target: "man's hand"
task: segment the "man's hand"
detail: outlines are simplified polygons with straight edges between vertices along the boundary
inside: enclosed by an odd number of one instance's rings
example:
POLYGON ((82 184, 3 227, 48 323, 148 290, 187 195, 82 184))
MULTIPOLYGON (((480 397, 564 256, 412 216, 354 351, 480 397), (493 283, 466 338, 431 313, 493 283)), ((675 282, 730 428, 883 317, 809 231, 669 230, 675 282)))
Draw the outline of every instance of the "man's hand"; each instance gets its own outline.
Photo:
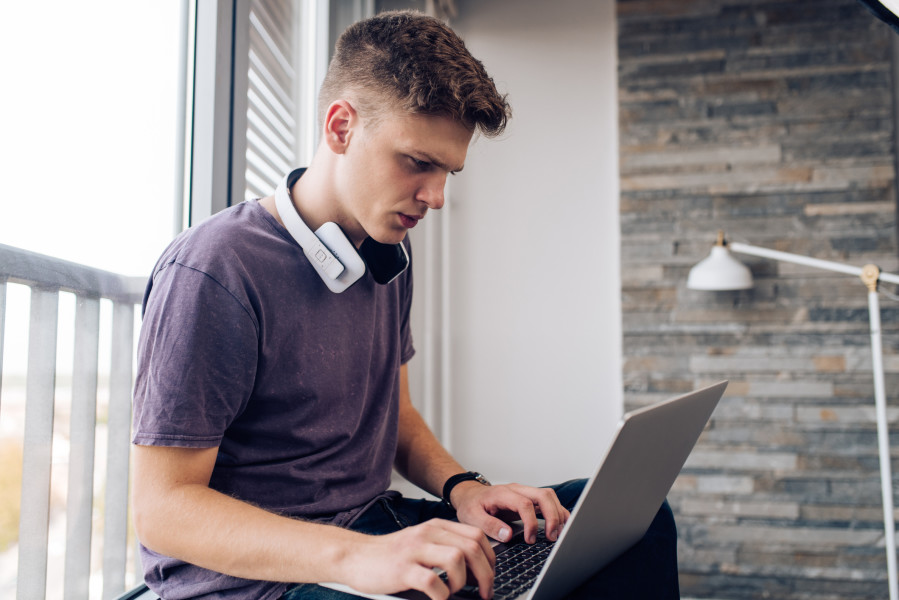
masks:
POLYGON ((337 567, 342 572, 340 579, 361 592, 387 594, 413 589, 420 591, 433 600, 445 600, 469 581, 469 574, 479 587, 481 597, 486 600, 492 597, 495 557, 489 542, 481 530, 468 525, 439 519, 435 519, 391 534, 376 536, 364 536, 362 542, 354 546, 337 567), (440 569, 448 575, 446 584, 433 569, 440 569))
POLYGON ((538 527, 538 515, 544 519, 546 536, 549 541, 557 540, 564 525, 570 516, 569 511, 563 507, 552 489, 531 487, 517 484, 486 486, 477 482, 471 481, 461 483, 455 486, 450 495, 451 504, 456 508, 459 521, 478 527, 492 538, 504 542, 508 542, 512 534, 507 522, 517 519, 522 521, 524 528, 524 538, 527 543, 535 543, 538 527))

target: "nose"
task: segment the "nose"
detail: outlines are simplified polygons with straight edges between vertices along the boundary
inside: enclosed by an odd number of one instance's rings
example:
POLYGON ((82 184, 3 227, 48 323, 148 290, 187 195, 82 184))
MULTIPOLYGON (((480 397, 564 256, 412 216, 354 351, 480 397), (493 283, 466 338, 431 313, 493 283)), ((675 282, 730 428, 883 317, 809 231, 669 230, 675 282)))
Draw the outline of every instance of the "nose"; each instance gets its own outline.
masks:
POLYGON ((431 209, 438 210, 443 207, 445 200, 444 193, 446 181, 446 176, 442 175, 429 178, 419 189, 416 194, 416 199, 426 204, 431 209))

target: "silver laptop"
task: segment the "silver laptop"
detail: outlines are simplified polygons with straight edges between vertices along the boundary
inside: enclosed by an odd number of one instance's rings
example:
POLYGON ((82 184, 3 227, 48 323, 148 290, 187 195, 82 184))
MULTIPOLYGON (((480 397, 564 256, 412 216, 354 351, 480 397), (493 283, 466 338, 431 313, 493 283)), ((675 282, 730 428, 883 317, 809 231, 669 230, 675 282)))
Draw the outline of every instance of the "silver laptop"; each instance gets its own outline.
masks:
MULTIPOLYGON (((642 538, 658 511, 725 390, 728 382, 724 381, 696 391, 626 413, 619 422, 615 435, 602 461, 586 486, 557 542, 543 544, 542 566, 535 569, 536 576, 527 588, 505 597, 517 600, 556 600, 568 594, 642 538)), ((378 600, 401 598, 408 600, 427 599, 425 595, 412 590, 391 596, 364 594, 340 584, 323 584, 327 587, 378 600)), ((512 544, 493 543, 497 558, 497 581, 500 581, 501 556, 512 544)), ((476 590, 467 589, 451 598, 470 600, 477 597, 476 590)), ((502 597, 499 586, 494 586, 497 596, 502 597)))

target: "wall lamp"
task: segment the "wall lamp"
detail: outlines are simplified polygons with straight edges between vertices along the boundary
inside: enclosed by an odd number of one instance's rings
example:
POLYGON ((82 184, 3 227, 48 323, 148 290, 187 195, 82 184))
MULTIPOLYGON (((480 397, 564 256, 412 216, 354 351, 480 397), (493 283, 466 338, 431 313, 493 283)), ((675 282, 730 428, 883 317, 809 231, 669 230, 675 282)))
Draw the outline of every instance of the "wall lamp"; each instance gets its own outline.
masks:
POLYGON ((899 276, 883 272, 873 264, 857 267, 739 243, 726 243, 723 232, 718 231, 718 239, 709 256, 694 266, 689 273, 687 284, 689 289, 712 291, 743 290, 753 287, 752 274, 748 268, 732 256, 731 252, 757 256, 856 276, 860 278, 867 288, 873 368, 880 469, 890 600, 899 600, 899 586, 897 582, 897 561, 893 512, 892 482, 889 437, 887 420, 879 302, 877 288, 880 281, 899 284, 899 276))

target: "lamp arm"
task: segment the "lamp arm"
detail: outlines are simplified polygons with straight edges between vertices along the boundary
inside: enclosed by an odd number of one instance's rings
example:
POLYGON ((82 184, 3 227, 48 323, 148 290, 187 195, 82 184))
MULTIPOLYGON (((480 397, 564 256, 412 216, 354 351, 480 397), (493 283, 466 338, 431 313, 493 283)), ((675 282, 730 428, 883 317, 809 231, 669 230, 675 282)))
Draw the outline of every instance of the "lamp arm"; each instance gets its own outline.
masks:
MULTIPOLYGON (((864 268, 823 260, 754 246, 737 242, 728 243, 729 249, 733 252, 752 255, 821 269, 853 275, 861 277, 864 268)), ((879 272, 879 280, 899 284, 899 276, 889 273, 879 272)))

